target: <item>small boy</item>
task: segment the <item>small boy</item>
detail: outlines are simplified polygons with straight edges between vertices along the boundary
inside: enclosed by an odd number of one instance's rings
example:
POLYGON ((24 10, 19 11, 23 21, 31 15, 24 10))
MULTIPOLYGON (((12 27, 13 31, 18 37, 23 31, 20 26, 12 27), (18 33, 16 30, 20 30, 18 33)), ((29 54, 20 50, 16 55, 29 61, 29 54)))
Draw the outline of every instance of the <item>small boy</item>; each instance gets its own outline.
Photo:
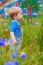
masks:
POLYGON ((10 33, 12 44, 11 45, 13 49, 15 48, 15 51, 13 52, 16 52, 20 49, 22 41, 22 30, 20 22, 22 19, 23 14, 22 16, 22 10, 18 12, 17 8, 16 11, 11 13, 10 14, 11 18, 13 19, 11 23, 10 24, 10 33), (12 46, 12 45, 13 45, 14 46, 12 46))

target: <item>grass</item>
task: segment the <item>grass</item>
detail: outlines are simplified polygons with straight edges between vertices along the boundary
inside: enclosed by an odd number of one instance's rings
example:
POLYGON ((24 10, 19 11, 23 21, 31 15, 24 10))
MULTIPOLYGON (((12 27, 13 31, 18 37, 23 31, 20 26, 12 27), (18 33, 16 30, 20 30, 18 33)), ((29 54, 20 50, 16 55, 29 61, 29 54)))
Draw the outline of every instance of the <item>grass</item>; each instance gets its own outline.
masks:
MULTIPOLYGON (((20 54, 19 54, 17 59, 13 59, 8 56, 11 54, 11 49, 10 51, 8 46, 8 49, 7 48, 5 49, 4 47, 0 47, 0 50, 4 51, 3 52, 0 56, 0 65, 4 65, 4 62, 8 61, 12 61, 19 60, 20 61, 20 65, 28 65, 26 64, 31 65, 43 65, 43 16, 42 15, 31 19, 34 21, 38 20, 36 21, 40 23, 38 25, 34 25, 32 22, 31 24, 27 21, 27 17, 25 16, 24 18, 25 24, 22 24, 23 30, 23 41, 22 46, 19 52, 25 52, 27 54, 28 58, 24 60, 20 58, 20 54), (6 51, 7 50, 8 50, 7 53, 7 57, 6 55, 6 51)), ((0 29, 1 33, 0 32, 0 37, 9 39, 10 38, 9 35, 9 27, 8 23, 9 25, 11 20, 10 17, 7 21, 7 19, 3 19, 3 23, 1 23, 3 25, 0 25, 0 29), (4 22, 4 26, 3 24, 4 22), (7 30, 6 31, 6 29, 7 29, 7 30)), ((2 22, 2 18, 1 21, 2 22)))

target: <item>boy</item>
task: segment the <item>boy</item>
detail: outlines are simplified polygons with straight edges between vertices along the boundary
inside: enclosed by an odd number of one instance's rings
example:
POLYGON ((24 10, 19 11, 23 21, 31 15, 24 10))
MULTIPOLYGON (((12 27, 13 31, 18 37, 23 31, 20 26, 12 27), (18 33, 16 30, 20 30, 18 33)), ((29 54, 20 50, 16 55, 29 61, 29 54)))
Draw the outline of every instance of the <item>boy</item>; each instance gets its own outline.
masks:
MULTIPOLYGON (((11 41, 12 41, 12 44, 11 45, 13 49, 15 48, 15 52, 17 52, 20 48, 21 47, 21 43, 22 43, 22 29, 21 29, 21 26, 19 22, 20 20, 22 20, 22 16, 24 16, 22 15, 22 10, 20 8, 19 9, 15 9, 15 12, 14 11, 12 13, 10 13, 11 18, 13 19, 12 22, 10 23, 10 36, 11 36, 11 41), (13 44, 14 46, 12 46, 13 44), (15 47, 14 47, 15 46, 15 47)), ((13 9, 14 10, 14 9, 13 9)))

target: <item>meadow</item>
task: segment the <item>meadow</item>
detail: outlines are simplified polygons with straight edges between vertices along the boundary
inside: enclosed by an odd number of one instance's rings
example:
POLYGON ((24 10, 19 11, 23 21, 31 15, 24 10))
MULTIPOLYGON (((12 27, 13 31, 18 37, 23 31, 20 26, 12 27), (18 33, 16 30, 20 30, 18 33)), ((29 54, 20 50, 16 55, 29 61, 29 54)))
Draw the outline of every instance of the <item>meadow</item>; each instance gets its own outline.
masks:
MULTIPOLYGON (((25 23, 21 23, 21 24, 23 28, 23 42, 21 48, 19 52, 25 52, 27 56, 27 58, 26 59, 22 59, 21 60, 20 55, 19 53, 18 58, 15 59, 13 58, 8 57, 10 56, 11 53, 12 55, 12 50, 9 50, 9 45, 7 48, 3 47, 0 47, 0 65, 4 65, 5 62, 9 61, 13 61, 17 60, 20 61, 20 65, 43 65, 43 16, 42 12, 39 14, 42 14, 36 17, 32 17, 32 22, 28 21, 28 17, 27 16, 23 16, 24 20, 25 23), (36 24, 35 25, 35 23, 36 23, 36 24)), ((9 26, 12 19, 9 17, 8 19, 2 18, 4 19, 0 18, 0 38, 10 39, 9 26)))

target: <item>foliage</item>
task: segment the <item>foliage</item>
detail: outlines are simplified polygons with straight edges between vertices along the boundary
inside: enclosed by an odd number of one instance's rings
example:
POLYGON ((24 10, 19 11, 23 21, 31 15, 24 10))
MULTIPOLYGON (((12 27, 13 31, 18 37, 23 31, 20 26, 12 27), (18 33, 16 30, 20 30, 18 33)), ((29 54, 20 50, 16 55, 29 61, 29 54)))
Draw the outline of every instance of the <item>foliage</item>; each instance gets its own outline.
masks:
POLYGON ((39 10, 39 3, 38 5, 37 1, 33 0, 23 0, 21 6, 23 8, 29 8, 33 9, 37 11, 39 10), (33 3, 34 3, 34 4, 33 5, 33 3))

